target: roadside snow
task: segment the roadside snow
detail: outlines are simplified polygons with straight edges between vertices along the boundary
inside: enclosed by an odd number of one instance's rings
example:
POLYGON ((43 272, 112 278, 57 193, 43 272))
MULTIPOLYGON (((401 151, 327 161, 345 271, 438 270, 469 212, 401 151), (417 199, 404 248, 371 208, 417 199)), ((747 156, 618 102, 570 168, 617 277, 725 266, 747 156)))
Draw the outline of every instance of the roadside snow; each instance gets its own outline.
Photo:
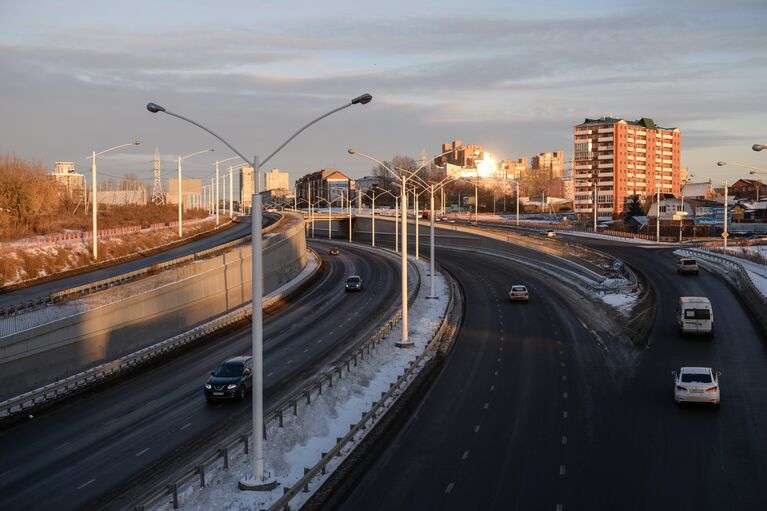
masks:
MULTIPOLYGON (((225 471, 220 464, 208 469, 206 487, 201 490, 197 479, 180 493, 181 509, 191 511, 206 511, 212 509, 235 511, 267 508, 284 495, 284 489, 290 487, 303 477, 304 469, 313 466, 336 445, 336 440, 349 432, 350 424, 355 424, 403 373, 410 363, 419 356, 438 329, 447 305, 448 284, 441 274, 435 274, 435 290, 440 299, 427 299, 430 287, 427 263, 410 259, 417 264, 421 277, 421 286, 417 297, 410 309, 409 340, 415 343, 415 349, 397 349, 393 346, 401 339, 401 330, 394 329, 383 343, 351 373, 336 383, 304 410, 299 409, 298 416, 287 419, 282 429, 273 423, 267 427, 267 440, 265 444, 265 467, 279 484, 272 492, 256 492, 240 491, 237 486, 240 478, 249 474, 251 458, 238 449, 236 454, 230 454, 230 469, 225 471)), ((312 482, 309 493, 300 493, 291 503, 291 509, 297 509, 345 458, 352 449, 348 446, 328 468, 328 475, 312 482)), ((372 427, 368 427, 355 438, 355 443, 360 441, 372 427)), ((173 508, 171 503, 155 508, 169 511, 173 508)))
MULTIPOLYGON (((722 258, 740 264, 746 271, 755 288, 756 288, 767 301, 767 266, 760 264, 735 256, 722 254, 717 252, 711 252, 711 258, 706 258, 706 252, 681 250, 676 250, 674 254, 683 256, 700 257, 710 264, 717 264, 716 258, 722 258)), ((765 247, 737 247, 740 248, 766 248, 765 247)), ((732 250, 728 248, 728 251, 732 250)))
POLYGON ((633 308, 640 295, 639 293, 608 293, 606 294, 598 294, 599 298, 605 303, 611 306, 621 313, 621 314, 628 315, 633 308))

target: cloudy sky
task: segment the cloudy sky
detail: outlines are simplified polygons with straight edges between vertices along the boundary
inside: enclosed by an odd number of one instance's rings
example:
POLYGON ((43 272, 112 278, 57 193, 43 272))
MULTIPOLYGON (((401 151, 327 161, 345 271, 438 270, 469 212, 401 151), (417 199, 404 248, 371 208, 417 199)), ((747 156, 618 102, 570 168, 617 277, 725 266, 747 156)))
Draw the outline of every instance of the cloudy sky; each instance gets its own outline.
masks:
POLYGON ((767 168, 767 154, 749 149, 756 142, 767 144, 767 3, 762 0, 604 0, 515 2, 508 0, 480 0, 476 2, 392 0, 380 1, 250 1, 134 0, 130 2, 1 0, 0 5, 0 150, 52 165, 56 160, 75 161, 80 171, 88 170, 88 154, 138 138, 143 144, 99 159, 99 172, 120 176, 128 171, 150 179, 155 145, 159 147, 168 173, 175 171, 174 157, 214 146, 216 153, 187 159, 184 174, 196 177, 210 176, 213 160, 233 155, 227 148, 197 128, 169 116, 148 114, 144 105, 151 100, 210 127, 243 152, 265 156, 303 124, 366 91, 375 97, 369 105, 351 107, 322 121, 295 140, 266 165, 290 172, 292 179, 323 167, 335 167, 357 178, 370 173, 370 161, 347 155, 348 146, 387 160, 396 154, 436 154, 442 143, 458 138, 466 143, 480 144, 500 158, 516 158, 550 150, 572 151, 572 126, 586 118, 610 115, 631 120, 649 116, 662 126, 682 129, 682 164, 699 178, 745 177, 748 171, 716 167, 717 159, 767 168))

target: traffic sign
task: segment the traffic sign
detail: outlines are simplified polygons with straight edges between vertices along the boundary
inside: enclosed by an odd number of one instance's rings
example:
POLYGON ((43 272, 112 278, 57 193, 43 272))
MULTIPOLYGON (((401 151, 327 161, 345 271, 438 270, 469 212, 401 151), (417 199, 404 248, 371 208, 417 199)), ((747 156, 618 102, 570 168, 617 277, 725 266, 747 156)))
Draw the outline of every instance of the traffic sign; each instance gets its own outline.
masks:
POLYGON ((620 259, 616 259, 613 263, 612 268, 617 271, 621 269, 623 265, 622 261, 620 259))
POLYGON ((728 238, 729 234, 727 231, 723 231, 725 232, 722 232, 721 236, 726 239, 728 238))

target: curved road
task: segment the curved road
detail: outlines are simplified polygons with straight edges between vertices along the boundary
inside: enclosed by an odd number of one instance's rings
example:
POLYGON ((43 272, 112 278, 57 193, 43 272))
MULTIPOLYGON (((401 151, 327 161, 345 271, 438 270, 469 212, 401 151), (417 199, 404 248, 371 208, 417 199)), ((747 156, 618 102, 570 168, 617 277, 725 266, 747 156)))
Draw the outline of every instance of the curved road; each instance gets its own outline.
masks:
MULTIPOLYGON (((104 493, 112 491, 190 442, 220 430, 223 425, 248 421, 250 413, 248 404, 226 403, 206 405, 201 388, 209 372, 227 357, 251 352, 250 326, 244 329, 220 336, 108 386, 59 406, 27 423, 0 433, 0 509, 66 510, 82 508, 104 493)), ((283 310, 267 318, 264 324, 266 407, 277 390, 319 363, 328 363, 349 349, 349 344, 391 307, 396 307, 398 264, 393 260, 357 247, 342 246, 340 257, 324 257, 329 265, 320 280, 283 310), (368 285, 363 293, 349 294, 343 293, 343 282, 348 274, 360 274, 368 285)), ((131 503, 108 500, 97 508, 123 508, 131 503)), ((327 244, 314 243, 321 254, 327 254, 327 244)))
POLYGON ((547 279, 540 279, 507 259, 437 248, 437 259, 459 279, 465 291, 467 306, 463 328, 438 380, 382 458, 376 461, 344 503, 341 495, 328 506, 352 509, 580 509, 761 509, 767 500, 767 353, 763 338, 730 289, 708 271, 692 277, 677 276, 672 250, 580 239, 584 242, 619 257, 644 273, 653 284, 658 300, 658 313, 650 335, 648 349, 640 350, 609 343, 603 350, 578 319, 585 312, 571 309, 547 279), (671 370, 683 365, 710 365, 721 371, 722 403, 720 409, 674 405, 671 370), (678 337, 672 310, 680 295, 702 295, 711 298, 718 328, 715 340, 678 337), (505 293, 514 282, 528 283, 532 291, 530 304, 508 304, 505 293))

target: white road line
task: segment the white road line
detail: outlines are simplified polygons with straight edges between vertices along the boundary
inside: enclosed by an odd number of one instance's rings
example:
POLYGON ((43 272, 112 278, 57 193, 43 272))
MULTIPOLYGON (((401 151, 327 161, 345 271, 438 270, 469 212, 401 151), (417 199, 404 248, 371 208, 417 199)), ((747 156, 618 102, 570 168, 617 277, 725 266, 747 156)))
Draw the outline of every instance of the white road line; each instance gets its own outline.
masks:
POLYGON ((567 444, 567 436, 562 436, 562 444, 565 445, 567 444))
POLYGON ((499 362, 500 363, 502 359, 499 357, 497 360, 497 362, 499 362))
POLYGON ((497 371, 495 371, 494 374, 496 376, 498 376, 499 372, 497 371))
POLYGON ((495 390, 495 385, 491 385, 490 390, 491 392, 495 390))
POLYGON ((287 360, 286 365, 290 365, 293 361, 293 359, 292 359, 288 361, 287 360))
POLYGON ((105 423, 105 425, 109 425, 117 421, 118 419, 119 418, 116 418, 112 419, 105 423))
POLYGON ((567 411, 563 411, 563 418, 566 418, 564 419, 568 418, 568 413, 567 411))
POLYGON ((476 433, 479 432, 480 428, 480 425, 476 425, 478 426, 475 426, 474 432, 476 433))
POLYGON ((560 465, 559 470, 559 475, 564 476, 566 471, 566 469, 565 465, 560 465))
POLYGON ((556 511, 563 511, 563 505, 561 504, 557 504, 556 507, 556 511))
POLYGON ((565 375, 562 376, 562 381, 567 381, 567 376, 565 375))
POLYGON ((485 403, 483 408, 486 409, 490 408, 489 407, 489 403, 487 402, 485 403))
POLYGON ((565 364, 566 363, 562 362, 560 363, 561 367, 565 367, 565 364))
POLYGON ((304 349, 303 352, 304 353, 308 352, 308 348, 306 349, 304 349))
POLYGON ((445 490, 446 495, 447 494, 450 494, 453 488, 454 484, 453 482, 452 482, 448 484, 445 490))
POLYGON ((563 392, 563 398, 566 399, 568 398, 568 394, 567 392, 563 392))
POLYGON ((499 349, 499 351, 503 351, 503 346, 500 346, 499 349))
POLYGON ((323 342, 323 339, 319 339, 317 342, 317 344, 319 344, 323 342))
POLYGON ((57 450, 62 448, 70 444, 72 442, 68 441, 54 448, 53 450, 57 450))
POLYGON ((95 479, 92 479, 88 481, 77 487, 76 489, 79 490, 89 485, 95 481, 95 479))
POLYGON ((265 376, 268 377, 269 377, 273 375, 274 373, 273 371, 269 373, 265 376))
POLYGON ((135 456, 137 457, 142 455, 148 451, 150 450, 150 448, 146 448, 138 452, 135 456))
POLYGON ((467 449, 463 454, 462 456, 462 460, 466 460, 468 458, 469 452, 467 449))
POLYGON ((191 424, 191 422, 189 422, 190 423, 187 423, 183 426, 179 429, 183 430, 190 426, 191 424))

